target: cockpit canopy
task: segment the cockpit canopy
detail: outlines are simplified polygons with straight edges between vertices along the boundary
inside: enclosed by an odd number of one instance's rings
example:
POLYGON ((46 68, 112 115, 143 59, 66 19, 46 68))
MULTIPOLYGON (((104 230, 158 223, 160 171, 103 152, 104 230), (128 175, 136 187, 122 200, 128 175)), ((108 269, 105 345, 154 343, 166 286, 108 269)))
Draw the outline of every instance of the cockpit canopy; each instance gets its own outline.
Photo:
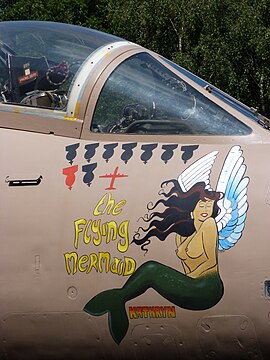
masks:
POLYGON ((59 109, 66 109, 68 98, 72 83, 76 73, 86 59, 97 49, 109 43, 119 40, 117 37, 94 30, 72 25, 50 22, 28 21, 19 21, 15 22, 0 22, 0 101, 7 103, 18 103, 22 105, 26 105, 59 109))
MULTIPOLYGON (((206 95, 205 86, 196 86, 196 81, 183 73, 182 68, 141 47, 114 36, 91 29, 61 23, 28 21, 18 21, 16 22, 0 22, 0 105, 7 108, 6 104, 29 113, 46 112, 46 116, 61 116, 65 119, 77 120, 78 108, 83 108, 79 120, 88 123, 88 131, 94 133, 118 133, 212 135, 248 135, 251 129, 206 95), (89 119, 85 118, 87 104, 91 104, 89 119), (95 80, 91 69, 98 69, 95 80)), ((54 128, 51 124, 46 131, 55 133, 54 128)))

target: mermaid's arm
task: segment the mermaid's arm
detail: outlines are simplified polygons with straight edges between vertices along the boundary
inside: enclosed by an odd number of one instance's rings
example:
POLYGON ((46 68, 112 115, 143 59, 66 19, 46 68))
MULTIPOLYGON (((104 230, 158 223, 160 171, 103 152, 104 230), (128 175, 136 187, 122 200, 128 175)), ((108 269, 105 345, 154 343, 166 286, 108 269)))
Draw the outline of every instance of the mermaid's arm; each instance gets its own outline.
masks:
POLYGON ((180 246, 181 242, 181 238, 179 234, 176 234, 175 243, 176 241, 176 247, 178 248, 180 246))
POLYGON ((175 238, 176 243, 176 247, 177 247, 175 251, 177 256, 181 261, 182 266, 185 274, 189 273, 190 271, 189 267, 187 266, 181 257, 179 252, 179 248, 187 238, 188 237, 183 237, 178 234, 176 234, 176 240, 175 238))
POLYGON ((177 248, 188 238, 186 237, 182 236, 178 234, 176 234, 175 243, 176 241, 176 246, 177 248))
POLYGON ((197 278, 210 270, 215 268, 217 264, 217 241, 218 237, 216 224, 214 218, 208 218, 203 224, 201 229, 202 231, 202 237, 204 252, 201 256, 202 257, 202 261, 194 270, 187 274, 189 276, 193 278, 197 278))

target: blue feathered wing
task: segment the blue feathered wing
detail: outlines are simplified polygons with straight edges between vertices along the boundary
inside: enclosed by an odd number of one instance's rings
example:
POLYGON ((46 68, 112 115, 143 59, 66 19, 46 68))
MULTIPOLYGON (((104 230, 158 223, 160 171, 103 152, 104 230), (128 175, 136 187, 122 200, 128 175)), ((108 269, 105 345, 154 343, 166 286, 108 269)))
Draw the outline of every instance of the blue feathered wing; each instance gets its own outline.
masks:
POLYGON ((245 226, 245 222, 248 208, 247 189, 249 182, 249 178, 245 176, 246 167, 240 146, 233 146, 228 154, 223 166, 218 182, 216 190, 224 193, 224 197, 217 203, 221 210, 219 214, 216 218, 219 236, 218 242, 219 250, 227 250, 236 244, 242 235, 243 230, 245 226))

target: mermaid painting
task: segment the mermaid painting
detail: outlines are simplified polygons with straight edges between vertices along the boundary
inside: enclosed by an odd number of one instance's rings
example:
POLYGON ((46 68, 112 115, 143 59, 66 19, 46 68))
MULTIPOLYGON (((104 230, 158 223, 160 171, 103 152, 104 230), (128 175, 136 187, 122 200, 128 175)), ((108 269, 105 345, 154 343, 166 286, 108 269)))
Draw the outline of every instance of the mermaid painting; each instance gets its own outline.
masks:
POLYGON ((210 188, 210 173, 218 152, 214 151, 202 157, 190 166, 176 179, 164 181, 161 185, 160 198, 155 204, 150 203, 147 207, 151 213, 142 220, 149 225, 145 228, 140 227, 133 237, 133 244, 141 246, 143 251, 148 251, 147 247, 154 238, 164 242, 170 234, 175 234, 176 254, 182 264, 183 272, 177 270, 154 260, 145 262, 131 275, 122 288, 105 290, 93 298, 84 306, 84 311, 92 315, 98 316, 108 313, 109 326, 110 332, 115 342, 119 344, 128 332, 129 322, 125 308, 126 302, 139 296, 146 292, 150 287, 166 299, 181 308, 191 310, 203 310, 211 308, 219 302, 223 295, 223 284, 219 274, 218 265, 218 250, 223 251, 233 247, 243 233, 248 206, 247 199, 247 186, 250 178, 244 176, 246 168, 240 147, 235 145, 227 155, 218 182, 216 192, 210 188), (156 210, 162 206, 162 210, 156 210))

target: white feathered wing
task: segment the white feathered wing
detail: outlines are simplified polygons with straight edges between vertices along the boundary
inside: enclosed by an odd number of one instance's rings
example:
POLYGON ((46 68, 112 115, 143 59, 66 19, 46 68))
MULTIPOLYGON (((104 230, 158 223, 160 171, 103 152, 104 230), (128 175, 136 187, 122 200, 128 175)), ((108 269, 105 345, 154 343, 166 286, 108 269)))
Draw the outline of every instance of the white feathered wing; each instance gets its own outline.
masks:
POLYGON ((219 244, 219 250, 226 250, 235 245, 240 238, 244 229, 248 206, 247 195, 247 187, 249 182, 249 178, 245 176, 246 167, 240 146, 232 147, 225 160, 218 182, 216 190, 224 193, 224 197, 217 202, 221 210, 215 220, 216 220, 219 235, 218 246, 219 244))

